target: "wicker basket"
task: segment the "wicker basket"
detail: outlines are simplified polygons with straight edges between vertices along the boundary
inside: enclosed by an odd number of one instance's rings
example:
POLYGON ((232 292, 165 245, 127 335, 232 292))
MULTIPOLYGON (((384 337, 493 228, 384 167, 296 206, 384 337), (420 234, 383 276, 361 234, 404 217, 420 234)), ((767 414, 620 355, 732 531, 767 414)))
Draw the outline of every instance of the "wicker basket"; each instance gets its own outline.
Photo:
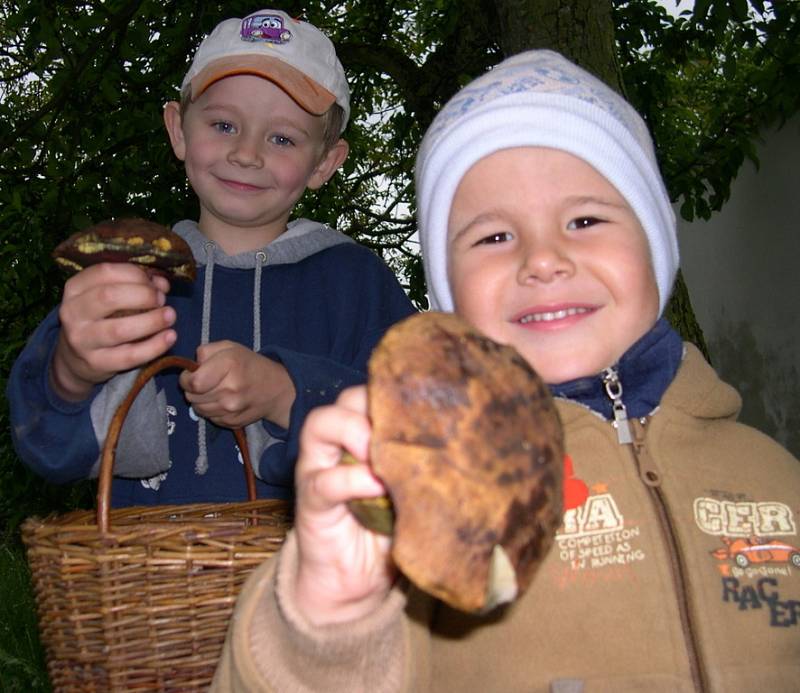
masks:
POLYGON ((166 367, 197 368, 194 362, 178 357, 165 357, 143 370, 112 421, 104 448, 97 494, 97 511, 78 511, 42 519, 30 517, 21 527, 32 574, 40 627, 51 682, 56 691, 177 691, 206 690, 213 677, 237 594, 248 574, 279 548, 291 523, 291 506, 287 501, 255 500, 255 482, 243 431, 234 432, 243 456, 249 500, 241 503, 170 505, 109 509, 114 454, 119 432, 132 401, 149 378, 166 367))

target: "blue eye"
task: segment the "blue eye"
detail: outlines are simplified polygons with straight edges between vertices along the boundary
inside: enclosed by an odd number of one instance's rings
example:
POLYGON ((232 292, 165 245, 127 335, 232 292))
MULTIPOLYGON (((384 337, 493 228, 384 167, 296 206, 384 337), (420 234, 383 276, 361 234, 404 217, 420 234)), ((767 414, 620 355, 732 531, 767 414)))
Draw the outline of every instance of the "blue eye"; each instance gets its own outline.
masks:
POLYGON ((600 223, 604 221, 595 217, 579 217, 574 219, 567 224, 567 228, 571 230, 585 229, 600 223))
POLYGON ((215 121, 211 126, 216 130, 224 134, 235 134, 236 130, 235 126, 231 123, 226 121, 215 121))
POLYGON ((295 143, 291 139, 285 136, 281 135, 274 135, 269 139, 275 144, 282 147, 291 146, 295 143))

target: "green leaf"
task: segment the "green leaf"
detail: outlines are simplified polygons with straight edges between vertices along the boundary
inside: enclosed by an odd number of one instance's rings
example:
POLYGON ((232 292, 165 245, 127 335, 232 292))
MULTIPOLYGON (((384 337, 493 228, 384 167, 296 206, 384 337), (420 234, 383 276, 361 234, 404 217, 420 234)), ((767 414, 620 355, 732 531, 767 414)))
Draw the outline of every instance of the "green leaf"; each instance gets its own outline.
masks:
POLYGON ((105 100, 109 104, 114 105, 120 100, 120 92, 118 83, 116 83, 109 79, 104 78, 100 83, 100 90, 105 100))
POLYGON ((731 0, 731 6, 734 16, 738 21, 743 22, 747 20, 748 18, 749 5, 748 0, 731 0))
POLYGON ((680 208, 680 216, 685 220, 691 222, 694 218, 694 209, 690 199, 685 199, 680 208))
POLYGON ((727 55, 722 64, 723 74, 726 79, 731 80, 735 79, 737 68, 737 63, 736 58, 732 55, 727 55))
POLYGON ((693 16, 696 21, 701 20, 705 18, 712 3, 712 0, 696 0, 694 4, 693 12, 693 16))

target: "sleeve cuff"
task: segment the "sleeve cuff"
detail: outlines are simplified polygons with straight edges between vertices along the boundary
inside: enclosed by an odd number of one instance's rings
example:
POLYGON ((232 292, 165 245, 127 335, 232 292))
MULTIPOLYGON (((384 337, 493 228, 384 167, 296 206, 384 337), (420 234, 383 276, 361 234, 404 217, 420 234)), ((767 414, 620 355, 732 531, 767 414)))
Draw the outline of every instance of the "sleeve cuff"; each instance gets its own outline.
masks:
POLYGON ((409 650, 409 634, 402 617, 406 597, 396 587, 378 610, 363 619, 351 622, 321 627, 313 626, 302 617, 292 602, 291 579, 297 568, 297 547, 294 532, 290 532, 280 554, 251 576, 237 607, 231 638, 232 656, 238 679, 249 682, 253 690, 305 690, 333 692, 339 691, 368 690, 378 693, 403 690, 406 685, 406 660, 409 650))
POLYGON ((79 401, 71 401, 63 399, 56 393, 52 386, 50 375, 52 367, 53 357, 57 341, 54 341, 50 347, 49 351, 46 358, 46 367, 41 369, 41 376, 43 380, 41 384, 44 395, 48 405, 58 412, 62 414, 70 415, 79 413, 90 406, 100 389, 101 385, 95 385, 87 398, 79 401))

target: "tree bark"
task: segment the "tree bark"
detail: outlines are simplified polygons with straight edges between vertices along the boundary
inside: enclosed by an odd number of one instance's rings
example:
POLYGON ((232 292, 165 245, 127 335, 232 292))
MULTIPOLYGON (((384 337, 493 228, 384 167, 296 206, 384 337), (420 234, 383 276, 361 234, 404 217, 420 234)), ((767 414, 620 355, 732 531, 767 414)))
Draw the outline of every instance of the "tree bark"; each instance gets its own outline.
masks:
POLYGON ((614 39, 614 27, 611 13, 612 5, 611 0, 495 0, 499 23, 501 47, 505 56, 509 56, 531 48, 547 48, 560 52, 588 71, 594 74, 617 91, 622 93, 622 80, 617 66, 614 39))
POLYGON ((687 286, 683 278, 682 273, 679 269, 670 300, 665 310, 665 316, 684 340, 692 342, 700 349, 707 361, 711 363, 710 357, 702 328, 696 318, 691 302, 687 286))

